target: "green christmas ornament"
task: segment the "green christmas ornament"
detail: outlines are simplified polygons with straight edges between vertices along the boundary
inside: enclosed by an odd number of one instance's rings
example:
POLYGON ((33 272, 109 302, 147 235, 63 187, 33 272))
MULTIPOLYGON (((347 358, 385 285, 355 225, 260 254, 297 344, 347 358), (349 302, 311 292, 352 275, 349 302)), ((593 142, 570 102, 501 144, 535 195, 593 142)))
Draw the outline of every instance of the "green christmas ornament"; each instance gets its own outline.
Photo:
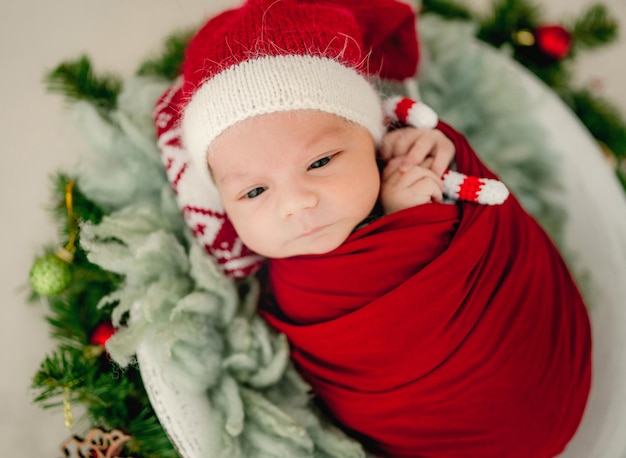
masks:
POLYGON ((70 284, 72 277, 72 272, 70 266, 74 259, 75 247, 75 243, 78 232, 78 223, 73 211, 73 195, 74 181, 70 180, 65 187, 65 202, 70 230, 70 237, 68 242, 65 247, 58 249, 55 253, 44 256, 36 260, 31 268, 29 275, 29 279, 32 287, 35 292, 41 295, 50 296, 58 294, 64 291, 70 284))
POLYGON ((61 249, 57 253, 44 256, 36 260, 30 270, 29 279, 33 290, 39 294, 46 296, 50 296, 58 294, 64 291, 69 285, 72 278, 72 274, 70 266, 71 260, 67 261, 66 253, 71 255, 67 250, 61 249))

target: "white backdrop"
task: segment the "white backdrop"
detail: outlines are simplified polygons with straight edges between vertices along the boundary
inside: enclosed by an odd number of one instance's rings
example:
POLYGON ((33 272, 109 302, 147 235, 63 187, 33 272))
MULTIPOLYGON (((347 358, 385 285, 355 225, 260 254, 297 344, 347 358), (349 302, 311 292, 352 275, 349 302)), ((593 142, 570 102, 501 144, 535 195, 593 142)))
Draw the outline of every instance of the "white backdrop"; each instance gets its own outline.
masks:
MULTIPOLYGON (((164 36, 177 29, 200 23, 205 16, 233 0, 110 0, 99 2, 84 0, 22 0, 0 3, 0 44, 1 80, 0 131, 6 142, 1 156, 0 171, 2 175, 0 196, 2 257, 0 275, 2 300, 0 326, 0 364, 3 376, 0 380, 0 441, 4 454, 17 458, 56 457, 59 444, 68 436, 60 412, 45 412, 31 405, 29 387, 31 378, 51 345, 43 315, 45 307, 26 304, 26 283, 31 263, 43 243, 56 243, 56 229, 45 209, 49 202, 51 184, 49 177, 52 172, 72 166, 85 148, 59 96, 46 94, 41 77, 60 62, 87 52, 97 69, 130 76, 140 61, 159 48, 164 36)), ((618 44, 592 55, 582 56, 576 73, 581 82, 595 81, 603 86, 604 95, 615 100, 626 115, 626 39, 622 38, 618 44)), ((587 0, 556 0, 545 6, 545 16, 555 21, 577 15, 593 2, 587 0)), ((626 30, 626 0, 604 0, 608 5, 626 30)), ((471 0, 472 4, 484 9, 490 2, 485 0, 471 0)))

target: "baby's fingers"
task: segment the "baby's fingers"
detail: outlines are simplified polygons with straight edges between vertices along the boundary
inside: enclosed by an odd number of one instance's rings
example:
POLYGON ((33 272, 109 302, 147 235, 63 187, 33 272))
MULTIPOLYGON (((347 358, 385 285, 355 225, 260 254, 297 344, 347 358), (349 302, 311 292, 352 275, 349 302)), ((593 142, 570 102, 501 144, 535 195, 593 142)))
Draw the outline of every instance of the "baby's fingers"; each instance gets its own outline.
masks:
POLYGON ((412 183, 407 189, 418 197, 424 200, 417 203, 422 203, 434 201, 439 203, 443 202, 443 190, 439 183, 440 179, 434 179, 429 176, 425 176, 412 183))
POLYGON ((395 174, 397 174, 396 181, 397 181, 402 173, 400 171, 400 166, 404 163, 404 158, 400 157, 396 157, 389 160, 385 166, 382 173, 382 181, 386 181, 390 179, 395 174))
POLYGON ((385 135, 379 152, 380 156, 383 160, 389 160, 395 157, 406 156, 415 143, 416 139, 419 137, 419 133, 418 129, 407 127, 391 131, 385 135))
POLYGON ((432 157, 432 163, 428 166, 437 176, 441 177, 443 174, 449 167, 454 158, 456 151, 454 143, 440 131, 436 131, 436 136, 437 136, 432 153, 429 157, 432 157))
POLYGON ((428 179, 430 181, 443 193, 443 180, 435 174, 432 170, 419 166, 414 166, 405 171, 400 170, 394 177, 396 177, 398 186, 407 188, 424 179, 428 179))

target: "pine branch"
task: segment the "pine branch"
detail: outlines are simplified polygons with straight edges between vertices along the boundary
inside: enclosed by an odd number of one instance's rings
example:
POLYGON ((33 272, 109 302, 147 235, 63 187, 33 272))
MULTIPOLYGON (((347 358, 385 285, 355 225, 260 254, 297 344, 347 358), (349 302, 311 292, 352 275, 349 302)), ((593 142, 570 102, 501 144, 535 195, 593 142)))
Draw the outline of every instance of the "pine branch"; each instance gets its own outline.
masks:
POLYGON ((601 4, 597 4, 591 6, 570 28, 572 34, 575 39, 574 44, 577 49, 593 49, 611 43, 617 39, 618 29, 618 23, 614 18, 610 17, 607 8, 601 4))
POLYGON ((497 48, 506 43, 511 41, 511 32, 523 29, 533 29, 538 22, 541 16, 541 12, 539 7, 531 2, 526 0, 495 0, 491 14, 482 20, 477 36, 478 38, 491 44, 497 48))
POLYGON ((618 159, 626 159, 626 121, 620 112, 618 108, 606 100, 595 95, 590 91, 586 89, 572 91, 571 95, 570 104, 576 114, 589 130, 594 137, 606 145, 618 159))
POLYGON ((115 289, 119 283, 119 278, 89 263, 81 252, 81 259, 75 258, 72 268, 72 281, 67 290, 57 296, 48 297, 50 315, 45 318, 51 326, 50 334, 62 344, 79 347, 89 344, 91 334, 98 324, 110 319, 112 305, 102 308, 97 307, 101 298, 115 289))
POLYGON ((90 60, 87 56, 83 56, 76 60, 64 62, 45 76, 45 82, 49 91, 55 93, 59 93, 65 96, 70 103, 83 100, 91 103, 105 112, 109 112, 116 108, 116 100, 122 86, 122 82, 120 78, 110 75, 97 76, 93 71, 90 60))
POLYGON ((421 14, 426 13, 433 13, 449 19, 470 20, 473 18, 472 12, 461 3, 454 0, 423 0, 422 5, 421 14))
POLYGON ((89 424, 110 429, 121 429, 132 437, 126 445, 135 458, 177 458, 178 456, 154 413, 137 369, 132 367, 123 371, 109 361, 105 353, 97 357, 89 356, 85 349, 62 345, 56 352, 46 357, 32 381, 32 388, 35 392, 34 402, 46 409, 59 408, 69 401, 70 405, 83 405, 86 409, 85 415, 90 419, 89 424))
POLYGON ((132 437, 127 446, 132 456, 136 457, 141 456, 147 458, 178 458, 179 454, 175 450, 171 442, 165 433, 155 414, 150 406, 146 406, 136 417, 132 418, 128 426, 128 430, 132 437))
POLYGON ((73 212, 77 220, 84 222, 88 221, 98 225, 104 215, 103 209, 87 198, 80 188, 80 183, 77 183, 75 178, 68 175, 62 172, 58 172, 55 176, 52 177, 53 183, 53 190, 55 206, 53 207, 54 215, 60 220, 67 219, 66 191, 69 183, 74 182, 72 189, 72 206, 73 212))
POLYGON ((169 80, 174 80, 180 73, 184 57, 184 51, 192 35, 192 31, 181 31, 170 36, 165 40, 163 49, 159 55, 142 63, 136 73, 141 76, 153 76, 162 77, 169 80))
POLYGON ((84 222, 91 222, 95 224, 99 223, 104 215, 103 209, 93 202, 88 199, 82 192, 75 179, 64 173, 59 172, 52 177, 52 203, 49 208, 54 219, 58 222, 59 232, 59 237, 66 240, 73 231, 77 231, 77 225, 84 222), (72 184, 71 189, 71 209, 73 217, 71 221, 68 211, 67 196, 68 184, 72 184))
MULTIPOLYGON (((134 367, 122 370, 109 360, 102 347, 89 343, 95 328, 103 321, 109 321, 113 304, 103 308, 98 307, 101 298, 117 288, 121 279, 118 275, 108 272, 89 262, 78 241, 80 234, 75 232, 75 255, 71 264, 72 280, 68 287, 60 294, 46 297, 50 315, 46 318, 51 327, 51 335, 59 344, 57 350, 45 358, 32 380, 35 402, 45 408, 58 408, 66 404, 83 406, 90 425, 111 429, 121 429, 132 437, 126 444, 136 458, 176 458, 177 455, 153 411, 143 385, 139 371, 134 367)), ((78 230, 78 221, 90 221, 97 224, 104 215, 104 211, 86 197, 69 175, 58 173, 54 180, 54 194, 53 215, 62 230, 62 237, 69 237, 69 233, 78 230)))
POLYGON ((86 382, 90 377, 90 372, 93 371, 93 366, 85 363, 81 351, 76 348, 68 346, 61 346, 56 352, 50 355, 46 356, 42 362, 38 371, 33 378, 31 387, 35 392, 34 402, 42 405, 43 408, 48 408, 57 407, 63 404, 63 398, 66 394, 66 390, 69 390, 70 400, 76 398, 75 389, 86 382))
POLYGON ((101 370, 97 372, 97 376, 87 382, 85 394, 92 397, 97 396, 99 402, 90 402, 87 406, 87 412, 93 424, 104 425, 110 429, 122 429, 132 437, 126 445, 134 457, 155 458, 174 458, 178 457, 169 439, 165 433, 153 410, 143 384, 140 373, 136 367, 130 367, 122 371, 119 367, 109 362, 105 354, 99 358, 101 370))
MULTIPOLYGON (((52 254, 73 239, 74 257, 69 267, 71 274, 71 281, 65 290, 57 295, 47 297, 49 314, 46 318, 51 327, 50 334, 62 344, 70 347, 81 348, 89 343, 90 334, 98 324, 109 319, 111 306, 100 309, 97 306, 101 298, 118 287, 120 280, 119 276, 105 271, 88 261, 86 254, 80 247, 79 223, 85 221, 97 223, 102 219, 104 212, 81 192, 79 187, 74 183, 68 194, 68 184, 74 181, 67 175, 60 173, 54 177, 54 201, 51 209, 54 218, 58 225, 61 238, 64 242, 57 247, 48 249, 46 254, 52 254)), ((31 301, 36 301, 39 297, 34 291, 30 297, 31 301)))

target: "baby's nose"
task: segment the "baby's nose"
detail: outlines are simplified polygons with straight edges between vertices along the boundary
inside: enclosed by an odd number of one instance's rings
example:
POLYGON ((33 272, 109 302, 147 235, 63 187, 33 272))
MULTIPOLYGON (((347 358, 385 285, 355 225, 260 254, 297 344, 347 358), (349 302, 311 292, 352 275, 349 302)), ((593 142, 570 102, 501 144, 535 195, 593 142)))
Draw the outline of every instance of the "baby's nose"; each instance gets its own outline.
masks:
POLYGON ((284 217, 289 217, 297 214, 302 211, 313 208, 317 205, 319 200, 317 195, 313 190, 297 185, 288 190, 285 191, 285 195, 281 199, 281 212, 284 217))

